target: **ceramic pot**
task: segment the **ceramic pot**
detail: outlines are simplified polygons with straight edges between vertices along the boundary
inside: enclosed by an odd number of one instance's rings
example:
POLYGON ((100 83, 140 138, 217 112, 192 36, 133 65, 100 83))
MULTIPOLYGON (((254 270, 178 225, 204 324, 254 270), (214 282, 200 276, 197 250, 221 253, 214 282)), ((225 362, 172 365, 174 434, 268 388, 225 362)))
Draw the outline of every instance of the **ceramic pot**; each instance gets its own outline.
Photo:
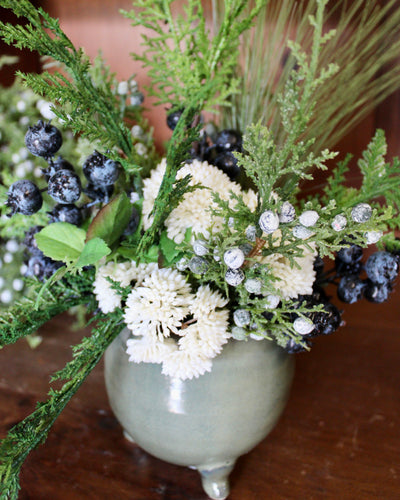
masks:
POLYGON ((248 452, 268 434, 276 423, 286 403, 294 371, 294 359, 271 341, 229 341, 220 355, 213 360, 212 371, 196 379, 182 380, 161 374, 161 365, 129 362, 124 346, 130 333, 126 328, 107 349, 105 357, 105 378, 110 404, 127 437, 153 456, 171 463, 195 468, 200 472, 204 489, 211 499, 226 499, 229 493, 228 476, 239 456, 248 452))

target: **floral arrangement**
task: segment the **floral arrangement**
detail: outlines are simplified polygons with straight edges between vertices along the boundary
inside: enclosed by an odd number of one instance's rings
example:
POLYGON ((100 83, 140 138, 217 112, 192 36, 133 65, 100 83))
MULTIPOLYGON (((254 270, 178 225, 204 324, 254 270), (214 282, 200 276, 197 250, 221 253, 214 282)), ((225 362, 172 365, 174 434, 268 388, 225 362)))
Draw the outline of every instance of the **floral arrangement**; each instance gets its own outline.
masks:
POLYGON ((45 112, 55 114, 24 125, 23 146, 15 132, 9 135, 7 148, 16 148, 26 161, 39 161, 40 178, 4 176, 2 220, 8 235, 24 241, 28 272, 24 279, 28 288, 24 296, 0 315, 1 347, 31 334, 55 315, 79 307, 87 312, 93 333, 74 348, 73 359, 52 379, 66 382, 21 423, 16 425, 0 445, 0 498, 17 498, 19 486, 18 477, 25 456, 46 437, 54 421, 116 336, 126 327, 132 332, 126 347, 131 362, 159 363, 165 376, 189 379, 205 375, 230 339, 272 341, 291 353, 309 350, 316 336, 335 332, 342 323, 341 312, 332 302, 324 287, 336 283, 338 297, 349 304, 363 298, 378 303, 388 299, 398 272, 400 245, 395 233, 399 226, 400 160, 387 163, 385 134, 378 129, 358 164, 362 184, 357 188, 346 185, 350 156, 332 166, 336 153, 329 150, 363 115, 400 84, 398 68, 389 69, 376 83, 377 70, 396 59, 400 42, 394 39, 400 16, 392 1, 379 11, 374 2, 357 1, 335 7, 342 10, 335 30, 324 29, 331 14, 324 0, 306 3, 297 11, 293 1, 272 3, 232 0, 214 3, 211 32, 200 0, 186 1, 183 13, 173 15, 173 2, 137 0, 132 11, 123 13, 136 26, 144 26, 154 31, 154 37, 144 37, 145 52, 138 56, 153 81, 147 92, 165 107, 171 138, 162 156, 155 149, 150 126, 143 117, 145 95, 134 78, 120 82, 100 58, 91 64, 82 50, 75 48, 56 20, 26 0, 0 0, 0 5, 27 19, 27 24, 14 26, 0 22, 2 38, 8 43, 35 50, 53 61, 53 67, 44 73, 19 75, 25 86, 54 104, 45 112), (316 170, 329 168, 333 171, 323 188, 311 197, 302 196, 303 182, 312 180, 316 170), (290 42, 288 23, 295 18, 298 32, 290 42), (64 154, 66 130, 77 135, 64 154), (379 247, 362 263, 363 249, 371 245, 379 247), (276 28, 264 34, 266 15, 276 28), (255 79, 252 74, 263 53, 263 65, 255 79), (326 271, 324 261, 334 260, 333 271, 326 271), (352 25, 358 36, 347 36, 352 25), (207 117, 214 112, 215 122, 207 117))

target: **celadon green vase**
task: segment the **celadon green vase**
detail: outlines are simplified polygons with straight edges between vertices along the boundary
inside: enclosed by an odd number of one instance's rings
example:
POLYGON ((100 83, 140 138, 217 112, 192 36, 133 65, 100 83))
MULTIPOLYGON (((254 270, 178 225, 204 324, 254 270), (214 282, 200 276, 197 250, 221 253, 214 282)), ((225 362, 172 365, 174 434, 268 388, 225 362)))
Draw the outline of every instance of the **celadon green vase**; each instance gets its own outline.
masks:
POLYGON ((229 475, 238 457, 248 452, 267 436, 277 421, 287 401, 294 370, 294 358, 269 340, 230 341, 224 347, 222 353, 213 360, 212 371, 192 380, 183 380, 163 375, 159 364, 129 362, 125 350, 130 331, 126 328, 108 348, 105 355, 105 378, 107 391, 112 410, 124 429, 125 436, 151 455, 168 462, 197 469, 201 475, 203 487, 208 496, 213 499, 226 499, 229 494, 229 475))

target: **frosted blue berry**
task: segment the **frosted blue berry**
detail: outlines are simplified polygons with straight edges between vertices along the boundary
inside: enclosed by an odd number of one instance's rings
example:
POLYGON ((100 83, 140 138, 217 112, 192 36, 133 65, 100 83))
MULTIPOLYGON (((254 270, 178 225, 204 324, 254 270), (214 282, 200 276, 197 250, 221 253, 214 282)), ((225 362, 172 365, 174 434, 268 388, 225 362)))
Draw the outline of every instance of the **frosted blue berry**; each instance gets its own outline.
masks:
POLYGON ((243 264, 245 260, 245 255, 243 251, 239 248, 234 247, 224 252, 224 261, 227 266, 232 269, 239 269, 243 264))
POLYGON ((49 221, 50 223, 59 222, 66 222, 77 226, 81 225, 83 220, 82 213, 82 209, 73 204, 56 204, 52 210, 49 214, 50 218, 49 221))
POLYGON ((201 275, 206 273, 209 267, 207 260, 202 257, 196 256, 190 259, 188 263, 188 267, 192 273, 201 275))
POLYGON ((59 150, 62 144, 62 137, 59 130, 49 122, 45 124, 41 119, 35 125, 29 128, 25 136, 25 144, 27 148, 33 155, 43 157, 51 157, 59 150))
POLYGON ((366 203, 361 203, 352 208, 351 215, 351 216, 354 221, 358 223, 364 223, 368 221, 371 217, 372 215, 372 209, 370 205, 366 203))
POLYGON ((295 220, 296 216, 295 208, 294 207, 290 202, 286 201, 282 204, 282 205, 280 209, 279 216, 279 221, 282 223, 289 223, 295 220))
POLYGON ((246 326, 250 324, 251 316, 249 311, 244 309, 238 309, 234 311, 233 315, 233 319, 236 325, 237 326, 242 327, 246 326))
POLYGON ((239 285, 244 281, 245 277, 245 276, 244 272, 240 269, 228 269, 225 275, 225 280, 230 286, 234 286, 235 287, 239 285))
POLYGON ((279 226, 279 218, 277 214, 273 211, 272 210, 268 210, 264 212, 260 215, 259 221, 259 225, 262 231, 267 234, 270 234, 277 230, 279 226))
POLYGON ((109 186, 114 184, 118 177, 120 164, 117 162, 108 158, 97 151, 94 151, 85 161, 83 165, 83 173, 90 183, 94 186, 109 186))
POLYGON ((381 284, 375 283, 367 279, 366 286, 364 292, 364 296, 369 302, 376 303, 381 303, 386 302, 389 298, 392 288, 390 282, 385 283, 381 284))
POLYGON ((339 299, 346 303, 352 304, 356 302, 362 298, 366 285, 358 276, 352 275, 348 275, 342 277, 338 285, 337 290, 337 294, 339 299))
POLYGON ((365 270, 368 277, 373 283, 380 284, 388 283, 394 281, 397 276, 399 269, 398 261, 395 255, 385 251, 378 251, 371 255, 368 259, 365 265, 365 270))
POLYGON ((72 204, 79 200, 81 193, 81 183, 78 175, 70 170, 59 170, 49 179, 48 186, 48 193, 57 203, 66 204, 72 204))
POLYGON ((20 180, 13 183, 8 190, 7 197, 6 206, 11 209, 11 215, 18 213, 25 215, 31 215, 37 212, 42 206, 43 201, 41 192, 34 182, 27 180, 20 180))
POLYGON ((215 141, 215 145, 218 151, 241 151, 242 145, 242 134, 238 131, 230 129, 226 129, 221 131, 218 133, 215 141))

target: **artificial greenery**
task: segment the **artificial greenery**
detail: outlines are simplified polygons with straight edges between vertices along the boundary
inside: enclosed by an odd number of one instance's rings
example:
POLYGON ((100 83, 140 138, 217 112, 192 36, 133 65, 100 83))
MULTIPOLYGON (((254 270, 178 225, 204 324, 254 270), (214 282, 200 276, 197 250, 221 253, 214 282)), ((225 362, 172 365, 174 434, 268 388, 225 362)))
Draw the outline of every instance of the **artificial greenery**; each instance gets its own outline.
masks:
MULTIPOLYGON (((388 6, 377 12, 359 0, 348 6, 346 1, 328 11, 328 17, 340 11, 336 30, 325 29, 327 0, 296 4, 291 0, 281 2, 230 0, 213 4, 213 32, 208 31, 205 12, 199 0, 188 0, 179 14, 173 14, 176 1, 136 0, 132 11, 123 13, 134 25, 149 28, 154 36, 143 35, 144 55, 134 57, 142 61, 151 78, 149 93, 171 112, 182 113, 167 147, 165 170, 146 231, 141 217, 143 180, 158 161, 148 127, 138 106, 129 104, 129 96, 99 56, 92 64, 82 50, 75 48, 56 20, 26 0, 0 0, 0 5, 27 19, 27 24, 14 26, 0 22, 1 36, 7 43, 37 51, 57 66, 39 75, 18 73, 24 85, 53 102, 55 115, 80 137, 76 150, 86 151, 92 146, 121 164, 124 174, 111 201, 100 206, 82 228, 63 222, 50 223, 36 235, 36 243, 45 256, 57 261, 61 267, 47 281, 30 280, 30 294, 0 316, 0 347, 18 340, 62 312, 84 303, 91 318, 92 335, 73 349, 73 360, 52 379, 66 381, 61 390, 50 390, 48 402, 40 404, 35 412, 13 428, 0 447, 0 499, 17 498, 19 487, 18 475, 26 455, 46 438, 52 424, 125 324, 123 310, 130 290, 111 278, 107 279, 121 299, 121 306, 109 313, 99 312, 92 287, 97 272, 105 262, 155 263, 172 268, 193 258, 193 235, 190 227, 180 244, 169 238, 165 222, 182 200, 204 186, 192 185, 190 175, 179 178, 180 171, 191 159, 191 145, 208 141, 200 115, 205 110, 217 113, 216 120, 244 131, 242 152, 233 153, 245 178, 245 182, 257 191, 257 207, 251 211, 242 195, 231 192, 228 199, 215 192, 211 216, 222 221, 220 230, 208 240, 204 269, 185 269, 187 282, 197 286, 210 284, 228 299, 232 311, 242 308, 251 311, 246 337, 256 333, 285 347, 289 339, 307 350, 308 344, 294 327, 293 315, 308 321, 325 311, 326 303, 311 304, 301 298, 281 298, 280 307, 264 315, 278 280, 269 266, 259 262, 278 252, 294 269, 305 252, 318 252, 320 257, 334 258, 337 252, 351 243, 367 247, 366 233, 385 231, 381 244, 395 252, 400 248, 393 231, 399 227, 400 160, 387 163, 385 133, 378 130, 358 164, 363 182, 358 189, 345 187, 349 158, 338 163, 322 192, 307 199, 297 200, 300 181, 313 179, 313 168, 325 169, 337 154, 326 149, 355 123, 371 105, 400 84, 398 70, 391 70, 371 84, 377 70, 394 59, 399 41, 379 52, 382 57, 370 57, 382 40, 393 36, 400 9, 394 9, 392 19, 387 19, 388 6), (277 215, 287 201, 298 211, 314 211, 319 217, 303 238, 296 236, 297 218, 279 226, 279 232, 263 233, 259 225, 260 216, 268 210, 277 215), (250 246, 243 264, 247 279, 262 281, 262 294, 255 294, 244 287, 233 288, 226 282, 227 264, 221 258, 229 249, 250 246), (361 202, 371 205, 371 216, 362 222, 352 219, 352 208, 361 202), (134 207, 138 212, 139 224, 132 233, 126 233, 134 207), (294 42, 286 43, 293 18, 299 25, 294 42), (357 20, 353 42, 347 43, 346 34, 352 21, 357 20), (343 216, 347 223, 338 231, 331 224, 336 216, 343 216), (146 139, 135 137, 130 130, 132 123, 139 126, 146 139), (276 25, 264 39, 265 16, 276 25), (137 145, 146 143, 147 155, 139 154, 137 145), (254 239, 248 238, 248 228, 254 228, 254 239), (279 64, 284 53, 287 57, 282 69, 279 64), (137 195, 133 202, 125 193, 137 195), (266 57, 260 55, 267 45, 266 57)), ((130 78, 125 84, 138 93, 130 78)))

